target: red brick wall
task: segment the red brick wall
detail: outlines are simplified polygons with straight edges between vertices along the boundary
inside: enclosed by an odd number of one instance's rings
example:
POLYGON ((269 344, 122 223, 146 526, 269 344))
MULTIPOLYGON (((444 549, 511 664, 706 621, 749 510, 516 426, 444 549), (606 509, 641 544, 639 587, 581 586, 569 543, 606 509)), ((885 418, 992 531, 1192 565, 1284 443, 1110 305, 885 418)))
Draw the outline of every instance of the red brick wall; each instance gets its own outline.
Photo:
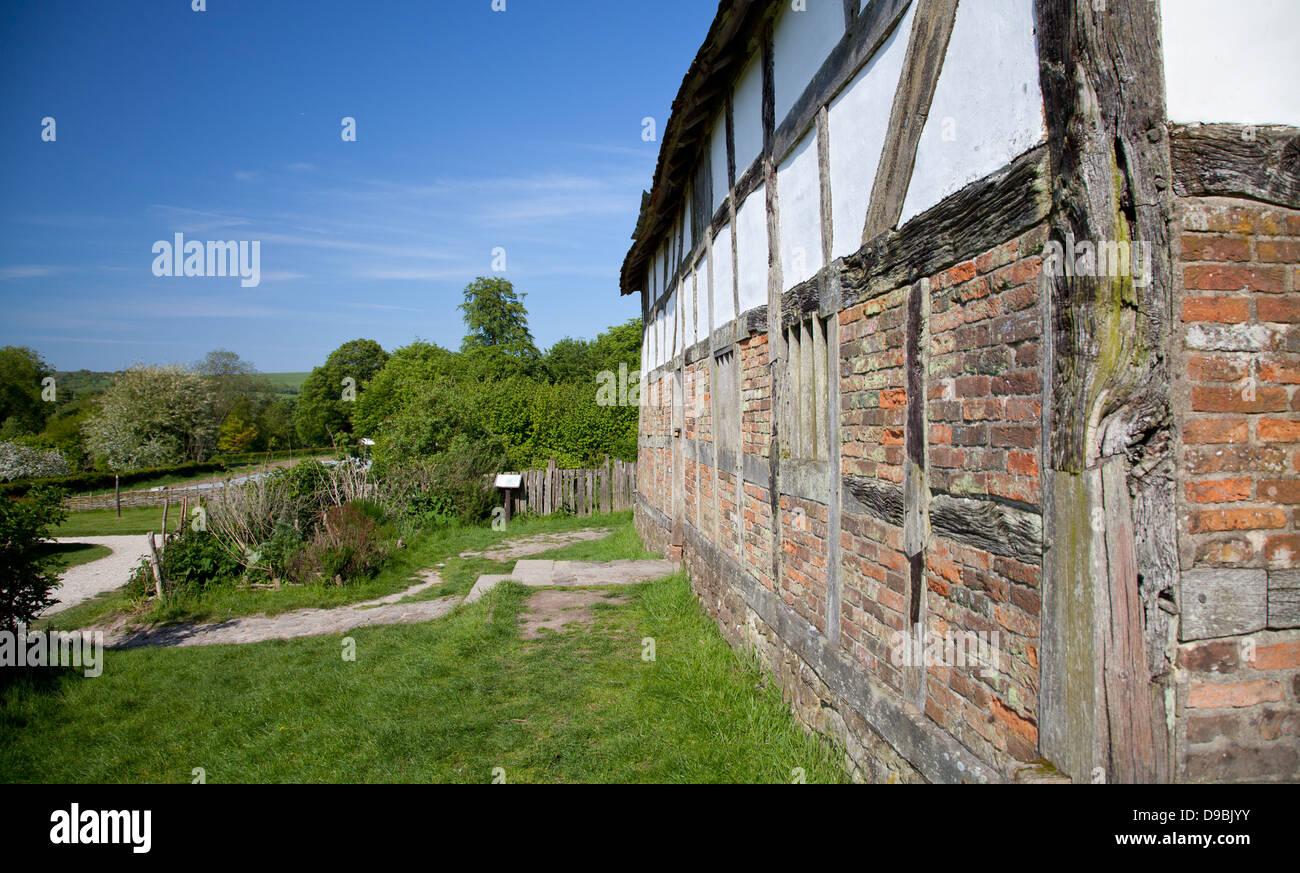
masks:
POLYGON ((780 501, 782 516, 782 548, 783 552, 782 575, 779 593, 783 601, 822 633, 826 631, 827 612, 828 548, 828 510, 824 504, 782 495, 780 501))
MULTIPOLYGON (((1175 216, 1179 226, 1178 385, 1176 400, 1180 437, 1179 533, 1184 617, 1199 606, 1188 599, 1199 597, 1189 578, 1216 571, 1231 594, 1267 606, 1264 620, 1256 612, 1242 618, 1240 631, 1212 639, 1189 639, 1178 648, 1178 721, 1176 732, 1179 778, 1195 782, 1300 780, 1300 638, 1294 609, 1281 609, 1277 586, 1294 583, 1300 563, 1300 272, 1300 212, 1229 198, 1194 198, 1178 202, 1175 216)), ((1184 620, 1183 637, 1194 635, 1184 620)))
MULTIPOLYGON (((932 492, 962 497, 991 498, 1041 512, 1042 323, 1039 282, 1047 228, 1041 227, 931 278, 928 477, 932 492)), ((942 637, 952 632, 998 633, 1000 656, 996 669, 953 665, 927 668, 926 714, 986 760, 995 761, 1007 756, 1023 762, 1037 759, 1038 664, 1041 569, 953 541, 935 533, 926 552, 928 632, 942 637)))
POLYGON ((1300 780, 1300 642, 1294 631, 1284 634, 1270 633, 1248 638, 1189 643, 1179 647, 1179 667, 1186 672, 1185 707, 1180 732, 1184 779, 1195 782, 1300 780))
MULTIPOLYGON (((739 344, 740 354, 742 449, 745 454, 759 458, 766 465, 771 438, 773 409, 768 336, 764 334, 749 336, 739 344)), ((772 513, 769 490, 747 481, 744 485, 742 514, 744 565, 767 589, 772 589, 772 513)))
MULTIPOLYGON (((839 332, 841 473, 895 484, 902 483, 906 402, 904 359, 906 288, 900 288, 842 311, 839 332)), ((870 515, 846 511, 842 518, 840 574, 841 592, 840 629, 842 648, 872 674, 891 687, 901 690, 901 674, 889 659, 895 633, 904 631, 909 564, 902 551, 902 529, 870 515)))
POLYGON ((1296 265, 1300 260, 1300 212, 1210 197, 1181 203, 1183 292, 1180 305, 1185 405, 1182 424, 1184 487, 1179 504, 1183 567, 1224 567, 1293 568, 1300 566, 1300 511, 1300 325, 1300 288, 1296 265))
POLYGON ((844 310, 841 314, 839 348, 841 379, 841 469, 845 475, 859 475, 901 484, 906 396, 904 370, 904 343, 906 288, 901 288, 844 310))

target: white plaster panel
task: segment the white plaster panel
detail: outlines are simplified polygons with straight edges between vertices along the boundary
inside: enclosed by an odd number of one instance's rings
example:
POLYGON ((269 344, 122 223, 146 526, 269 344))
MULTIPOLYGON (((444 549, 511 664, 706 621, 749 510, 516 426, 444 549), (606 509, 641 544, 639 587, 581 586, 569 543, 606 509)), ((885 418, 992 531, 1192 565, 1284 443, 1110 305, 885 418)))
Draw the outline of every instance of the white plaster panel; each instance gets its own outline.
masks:
POLYGON ((725 113, 716 120, 710 142, 710 157, 712 181, 712 191, 711 218, 723 204, 729 191, 728 165, 726 135, 725 113))
POLYGON ((737 82, 733 103, 733 117, 736 158, 736 173, 739 178, 761 154, 763 143, 762 114, 762 71, 761 64, 756 56, 750 63, 737 82))
POLYGON ((1032 0, 982 0, 959 3, 954 29, 925 128, 920 140, 913 174, 900 219, 900 226, 966 185, 997 170, 1046 138, 1032 0))
POLYGON ((916 6, 914 2, 883 46, 831 103, 828 110, 829 153, 832 211, 832 255, 837 258, 849 255, 861 248, 863 231, 875 177, 887 132, 892 105, 907 47, 916 6))
POLYGON ((651 321, 651 370, 659 366, 659 351, 660 315, 659 310, 655 310, 652 314, 651 321))
POLYGON ((695 342, 703 341, 708 335, 709 329, 709 317, 708 306, 709 297, 707 259, 702 258, 696 268, 695 273, 695 299, 696 305, 694 327, 695 342))
POLYGON ((820 178, 816 130, 815 126, 795 148, 778 170, 778 192, 780 207, 780 241, 782 273, 786 290, 816 274, 822 265, 821 202, 820 178))
POLYGON ((678 293, 675 289, 669 296, 666 302, 665 311, 666 343, 666 361, 674 360, 680 349, 680 333, 678 329, 678 293))
POLYGON ((750 194, 737 213, 737 267, 740 314, 767 303, 768 267, 768 244, 766 218, 766 193, 763 185, 750 194))
POLYGON ((731 228, 729 224, 722 227, 714 240, 712 250, 713 276, 712 294, 715 318, 711 329, 716 329, 732 321, 736 316, 733 292, 733 273, 731 228))
POLYGON ((1296 44, 1300 28, 1300 3, 1291 0, 1178 0, 1162 5, 1162 19, 1168 115, 1175 122, 1220 122, 1300 125, 1300 45, 1296 44))
POLYGON ((844 12, 842 0, 805 0, 804 8, 797 10, 788 2, 773 32, 773 61, 775 118, 778 128, 844 33, 844 12))
POLYGON ((661 307, 658 314, 657 323, 657 345, 656 366, 662 366, 667 360, 667 336, 665 310, 661 307))

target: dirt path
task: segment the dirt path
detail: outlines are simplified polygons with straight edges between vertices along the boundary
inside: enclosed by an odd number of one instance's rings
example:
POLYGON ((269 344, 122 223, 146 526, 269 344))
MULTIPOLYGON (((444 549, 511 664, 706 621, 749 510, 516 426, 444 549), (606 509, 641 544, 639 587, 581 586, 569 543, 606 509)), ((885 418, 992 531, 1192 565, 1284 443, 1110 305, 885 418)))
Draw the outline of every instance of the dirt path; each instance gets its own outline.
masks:
MULTIPOLYGON (((420 623, 445 616, 467 598, 454 595, 434 600, 406 601, 410 597, 443 583, 436 570, 423 571, 420 582, 400 592, 376 600, 329 609, 305 609, 274 616, 261 615, 236 618, 213 624, 192 623, 134 630, 121 620, 111 626, 82 629, 104 632, 104 643, 108 648, 160 647, 255 643, 270 640, 329 635, 367 626, 420 623)), ((540 584, 567 586, 588 584, 609 585, 628 584, 672 572, 672 565, 659 561, 621 561, 599 564, 541 561, 521 561, 522 568, 532 568, 523 584, 540 584)), ((508 540, 487 551, 493 556, 525 549, 527 554, 551 550, 575 542, 602 538, 610 534, 609 530, 589 529, 564 534, 508 540)))
POLYGON ((146 535, 114 536, 57 538, 57 542, 63 544, 83 543, 104 546, 112 550, 112 555, 68 569, 63 575, 59 587, 53 591, 53 595, 59 602, 45 610, 43 616, 53 615, 104 592, 119 588, 126 584, 133 570, 148 552, 147 534, 146 535))

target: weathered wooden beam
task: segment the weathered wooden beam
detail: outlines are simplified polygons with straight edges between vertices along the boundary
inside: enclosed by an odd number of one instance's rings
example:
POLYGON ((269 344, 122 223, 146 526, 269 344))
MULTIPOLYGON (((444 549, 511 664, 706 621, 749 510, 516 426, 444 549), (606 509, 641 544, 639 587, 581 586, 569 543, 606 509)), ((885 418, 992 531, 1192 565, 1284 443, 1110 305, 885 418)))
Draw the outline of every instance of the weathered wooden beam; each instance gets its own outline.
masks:
POLYGON ((1042 517, 1036 513, 994 501, 934 494, 929 505, 929 525, 934 534, 998 555, 1033 564, 1041 560, 1043 541, 1042 517))
POLYGON ((772 151, 779 164, 812 127, 816 116, 879 50, 895 29, 912 0, 873 0, 859 18, 855 0, 850 0, 854 7, 844 36, 826 59, 784 119, 778 119, 772 151))
POLYGON ((917 7, 900 78, 892 106, 888 130, 875 178, 862 237, 864 243, 895 227, 901 215, 912 174, 917 150, 940 74, 955 21, 957 0, 917 0, 917 7))
MULTIPOLYGON (((1055 240, 1144 246, 1151 272, 1139 282, 1133 275, 1079 275, 1077 271, 1045 269, 1044 289, 1049 310, 1047 455, 1044 466, 1050 546, 1045 559, 1040 744, 1045 755, 1077 780, 1091 780, 1097 767, 1111 777, 1114 762, 1124 757, 1108 727, 1163 703, 1165 615, 1158 607, 1159 597, 1177 586, 1173 484, 1174 471, 1168 354, 1174 285, 1169 240, 1172 199, 1170 150, 1166 126, 1159 6, 1142 0, 1116 0, 1100 5, 1084 0, 1035 0, 1035 18, 1053 184, 1052 236, 1055 240), (1108 565, 1078 559, 1104 550, 1106 507, 1102 488, 1089 484, 1106 458, 1122 458, 1137 572, 1113 583, 1139 587, 1122 598, 1113 590, 1108 565), (1146 680, 1108 688, 1100 672, 1115 640, 1130 640, 1135 633, 1147 642, 1146 680), (1094 620, 1103 601, 1128 602, 1127 595, 1141 599, 1143 610, 1106 610, 1109 626, 1097 627, 1094 620), (1072 660, 1090 659, 1091 674, 1072 660)), ((1149 757, 1167 760, 1167 738, 1162 730, 1149 757)), ((1134 775, 1141 780, 1168 770, 1155 763, 1134 775)), ((1148 720, 1164 722, 1163 710, 1148 720)))
POLYGON ((1300 129, 1288 126, 1263 126, 1228 124, 1203 125, 1173 125, 1170 130, 1170 140, 1174 190, 1180 196, 1239 196, 1300 210, 1300 129))
POLYGON ((943 269, 983 253, 1044 221, 1050 207, 1047 149, 1038 148, 1016 158, 1008 167, 969 185, 907 223, 903 228, 876 238, 842 261, 843 306, 849 306, 934 274, 943 269))

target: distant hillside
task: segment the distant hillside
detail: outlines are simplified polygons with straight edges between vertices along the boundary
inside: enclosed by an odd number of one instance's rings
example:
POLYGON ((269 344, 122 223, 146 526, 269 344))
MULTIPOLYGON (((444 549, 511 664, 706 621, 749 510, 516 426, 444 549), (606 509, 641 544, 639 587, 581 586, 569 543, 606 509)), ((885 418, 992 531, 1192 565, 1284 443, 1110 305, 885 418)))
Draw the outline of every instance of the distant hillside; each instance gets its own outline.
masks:
POLYGON ((65 372, 56 372, 55 377, 58 388, 62 391, 71 391, 75 396, 82 397, 99 393, 107 389, 111 383, 113 377, 112 373, 83 370, 65 372))
POLYGON ((296 394, 300 392, 302 384, 309 376, 310 372, 288 372, 286 373, 270 373, 264 374, 276 389, 277 393, 284 394, 296 394))

